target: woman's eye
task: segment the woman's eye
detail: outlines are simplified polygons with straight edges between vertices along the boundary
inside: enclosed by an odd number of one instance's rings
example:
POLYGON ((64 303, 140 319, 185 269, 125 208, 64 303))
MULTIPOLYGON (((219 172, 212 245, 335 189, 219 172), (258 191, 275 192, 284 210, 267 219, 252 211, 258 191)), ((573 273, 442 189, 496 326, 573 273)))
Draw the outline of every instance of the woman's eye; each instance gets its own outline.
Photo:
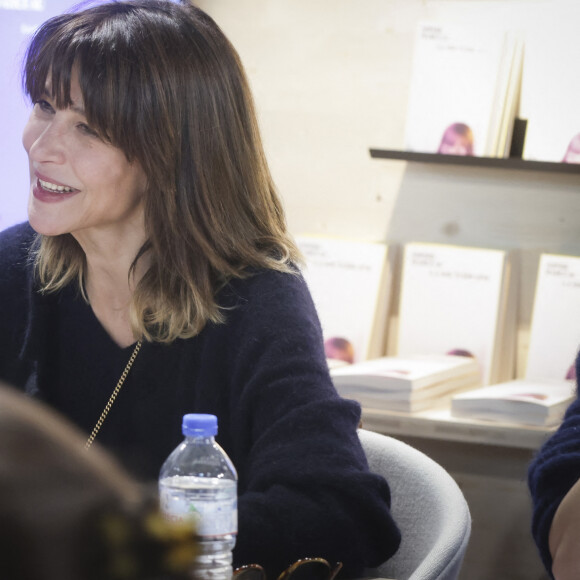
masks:
POLYGON ((50 113, 54 112, 54 110, 50 103, 45 100, 40 99, 40 100, 35 101, 34 105, 43 112, 50 113))
POLYGON ((87 135, 92 136, 99 137, 98 133, 93 129, 86 124, 84 123, 79 123, 78 125, 77 123, 77 128, 83 133, 87 135))

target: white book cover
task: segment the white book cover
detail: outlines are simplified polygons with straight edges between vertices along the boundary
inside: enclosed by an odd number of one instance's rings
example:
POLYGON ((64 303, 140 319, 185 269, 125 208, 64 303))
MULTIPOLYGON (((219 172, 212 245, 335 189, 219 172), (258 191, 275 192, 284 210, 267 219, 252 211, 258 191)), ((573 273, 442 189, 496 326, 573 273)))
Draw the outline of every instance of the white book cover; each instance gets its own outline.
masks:
POLYGON ((580 61, 580 43, 578 43, 578 15, 574 18, 560 17, 557 22, 544 22, 541 27, 534 27, 527 31, 521 93, 520 116, 527 120, 523 157, 528 160, 573 163, 580 163, 580 107, 578 107, 578 96, 580 92, 580 76, 571 64, 580 61))
POLYGON ((328 359, 337 359, 352 363, 383 355, 386 348, 387 319, 391 296, 391 279, 387 245, 383 243, 309 235, 296 236, 296 241, 305 258, 303 274, 311 292, 321 323, 325 342, 325 349, 328 359))
POLYGON ((476 361, 471 357, 448 355, 400 357, 399 356, 383 357, 354 364, 334 368, 330 371, 334 383, 338 390, 343 386, 353 386, 368 389, 377 390, 384 393, 395 392, 415 391, 461 377, 469 376, 479 379, 479 368, 476 361))
POLYGON ((504 56, 506 32, 500 29, 436 22, 420 22, 416 31, 410 89, 405 131, 405 149, 411 151, 482 156, 493 154, 496 138, 490 125, 494 117, 497 100, 498 78, 503 67, 507 65, 504 56))
POLYGON ((496 341, 504 335, 505 329, 507 294, 510 290, 506 251, 438 244, 410 243, 405 246, 402 266, 397 347, 397 355, 402 356, 434 354, 469 354, 478 361, 483 385, 513 378, 511 371, 513 365, 502 363, 501 356, 504 351, 513 355, 514 348, 499 349, 496 341))
POLYGON ((560 422, 565 410, 575 397, 575 386, 574 381, 562 380, 538 380, 520 379, 455 394, 452 398, 451 412, 454 417, 508 422, 535 425, 553 425, 560 422))
POLYGON ((529 379, 549 378, 554 379, 563 379, 574 375, 574 363, 580 344, 580 257, 549 254, 542 254, 539 261, 537 281, 531 320, 530 339, 525 376, 529 379))

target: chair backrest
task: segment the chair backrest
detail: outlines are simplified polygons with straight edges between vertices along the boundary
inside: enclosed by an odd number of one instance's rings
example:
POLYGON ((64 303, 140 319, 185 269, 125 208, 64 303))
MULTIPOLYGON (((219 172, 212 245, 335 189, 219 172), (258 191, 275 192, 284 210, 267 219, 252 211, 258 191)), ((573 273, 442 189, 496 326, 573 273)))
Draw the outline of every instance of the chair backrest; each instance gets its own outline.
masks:
POLYGON ((368 572, 367 576, 371 576, 401 580, 455 580, 459 573, 471 531, 471 518, 468 506, 462 492, 454 480, 443 467, 418 450, 396 439, 360 428, 359 437, 368 460, 371 471, 380 474, 388 481, 391 491, 391 511, 401 530, 402 536, 401 546, 394 556, 378 568, 368 572))

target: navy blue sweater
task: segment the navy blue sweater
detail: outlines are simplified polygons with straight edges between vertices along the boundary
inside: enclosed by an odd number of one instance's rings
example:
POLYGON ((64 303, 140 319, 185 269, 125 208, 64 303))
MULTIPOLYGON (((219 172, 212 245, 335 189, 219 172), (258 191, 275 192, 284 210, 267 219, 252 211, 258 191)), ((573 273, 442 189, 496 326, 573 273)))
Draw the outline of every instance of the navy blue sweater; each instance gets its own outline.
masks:
MULTIPOLYGON (((580 400, 579 396, 567 409, 563 422, 557 430, 542 446, 531 463, 528 473, 528 482, 533 502, 532 534, 537 545, 543 562, 547 570, 551 575, 552 559, 548 545, 548 540, 551 524, 556 510, 562 500, 571 488, 580 478, 580 400)), ((576 359, 576 376, 580 378, 580 352, 576 359)))
MULTIPOLYGON (((346 575, 358 575, 364 567, 377 565, 395 553, 401 537, 389 511, 390 497, 387 481, 369 472, 356 432, 361 410, 356 403, 340 398, 333 387, 326 365, 320 325, 308 290, 301 276, 264 270, 244 280, 234 280, 220 293, 219 301, 226 309, 226 324, 208 324, 198 336, 166 345, 145 342, 121 391, 97 437, 136 477, 153 482, 166 456, 181 442, 181 416, 189 412, 214 413, 219 419, 218 441, 237 467, 239 478, 239 533, 234 555, 235 565, 258 561, 274 576, 296 559, 315 555, 344 562, 346 575)), ((42 295, 35 292, 28 251, 34 233, 25 223, 0 233, 0 378, 40 398, 90 433, 128 360, 133 347, 121 348, 113 342, 75 288, 69 287, 56 294, 42 295)))

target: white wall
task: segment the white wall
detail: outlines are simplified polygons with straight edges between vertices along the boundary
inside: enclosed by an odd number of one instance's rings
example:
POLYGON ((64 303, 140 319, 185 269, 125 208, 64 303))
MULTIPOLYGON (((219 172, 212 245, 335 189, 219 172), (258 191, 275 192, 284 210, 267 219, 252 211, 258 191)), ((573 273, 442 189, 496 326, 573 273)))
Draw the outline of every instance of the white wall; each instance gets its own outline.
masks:
POLYGON ((512 23, 518 25, 562 17, 563 6, 575 7, 572 2, 512 1, 331 0, 202 0, 199 4, 213 16, 236 46, 246 66, 254 91, 271 166, 286 204, 290 224, 293 231, 317 231, 385 239, 406 164, 370 160, 368 147, 401 148, 403 141, 404 125, 411 68, 414 26, 419 19, 436 18, 512 23))
MULTIPOLYGON (((412 60, 414 27, 421 18, 497 23, 524 28, 549 24, 553 34, 568 23, 580 21, 580 3, 566 0, 454 0, 202 0, 198 4, 215 18, 237 48, 246 67, 254 91, 267 152, 274 175, 286 207, 290 228, 295 233, 314 232, 384 240, 397 245, 412 240, 519 249, 522 265, 520 300, 520 373, 524 361, 538 255, 541 251, 580 254, 580 196, 578 176, 522 172, 513 170, 459 168, 370 159, 368 148, 402 148, 412 60)), ((580 63, 571 63, 570 74, 580 74, 580 63)))

